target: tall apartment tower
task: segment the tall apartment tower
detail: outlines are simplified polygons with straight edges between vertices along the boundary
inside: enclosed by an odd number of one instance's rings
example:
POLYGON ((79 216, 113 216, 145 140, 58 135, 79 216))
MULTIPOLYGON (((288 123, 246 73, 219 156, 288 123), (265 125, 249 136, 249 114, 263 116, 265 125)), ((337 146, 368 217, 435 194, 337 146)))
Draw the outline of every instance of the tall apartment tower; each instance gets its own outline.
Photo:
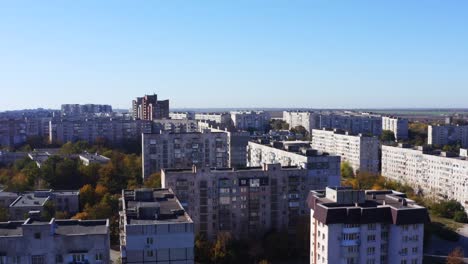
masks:
POLYGON ((308 204, 311 209, 310 252, 310 264, 333 264, 337 263, 356 264, 393 264, 397 263, 414 264, 421 264, 423 259, 423 247, 424 225, 429 219, 427 209, 406 198, 404 194, 393 191, 353 190, 348 187, 328 187, 324 191, 311 191, 308 198, 308 204))
POLYGON ((382 117, 382 130, 389 130, 393 132, 394 132, 395 138, 398 140, 404 139, 408 139, 408 120, 406 119, 401 118, 397 117, 384 117, 386 116, 382 117))
POLYGON ((148 120, 163 119, 169 119, 169 100, 164 100, 158 101, 157 94, 147 95, 143 97, 137 97, 133 102, 133 106, 132 110, 134 119, 148 120))

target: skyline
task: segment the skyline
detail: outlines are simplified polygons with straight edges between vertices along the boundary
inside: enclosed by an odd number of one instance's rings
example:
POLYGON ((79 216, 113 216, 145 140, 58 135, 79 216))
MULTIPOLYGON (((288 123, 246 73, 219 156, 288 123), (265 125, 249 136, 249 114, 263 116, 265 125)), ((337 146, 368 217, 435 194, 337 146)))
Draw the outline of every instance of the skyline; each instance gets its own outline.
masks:
POLYGON ((166 2, 129 3, 104 1, 97 3, 91 1, 43 3, 25 1, 0 3, 0 36, 4 41, 0 41, 0 110, 30 109, 38 107, 58 109, 64 103, 88 103, 109 104, 118 109, 130 109, 132 99, 143 94, 158 94, 158 98, 171 100, 171 108, 455 108, 467 108, 468 88, 468 33, 468 18, 465 14, 468 3, 461 1, 450 2, 428 1, 423 3, 400 1, 381 3, 371 1, 335 2, 317 1, 313 2, 297 1, 293 4, 277 1, 239 1, 235 3, 208 1, 201 3, 176 1, 166 2))

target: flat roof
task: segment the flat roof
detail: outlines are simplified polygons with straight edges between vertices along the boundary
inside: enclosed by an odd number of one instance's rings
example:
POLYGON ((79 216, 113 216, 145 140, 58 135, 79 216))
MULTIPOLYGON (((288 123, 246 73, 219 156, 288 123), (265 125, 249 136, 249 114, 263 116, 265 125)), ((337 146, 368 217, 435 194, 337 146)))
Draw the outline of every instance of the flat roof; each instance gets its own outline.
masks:
POLYGON ((141 225, 163 223, 171 222, 176 223, 192 222, 191 218, 187 215, 183 207, 170 189, 138 189, 136 190, 123 190, 123 195, 125 206, 125 212, 127 220, 127 224, 132 225, 141 225), (143 216, 139 213, 144 211, 146 209, 154 209, 158 213, 143 216), (145 199, 142 198, 144 192, 145 199), (148 195, 150 191, 152 195, 148 195))
POLYGON ((23 195, 19 196, 20 197, 9 206, 12 207, 34 207, 34 206, 38 207, 42 207, 49 198, 49 196, 43 197, 39 197, 34 195, 34 193, 28 193, 23 195))
POLYGON ((72 235, 91 235, 95 234, 97 235, 102 234, 104 235, 108 233, 109 224, 107 220, 75 220, 71 219, 67 220, 59 220, 53 219, 50 221, 41 221, 30 219, 23 221, 18 221, 0 222, 0 236, 23 236, 23 226, 28 226, 55 225, 54 234, 59 235, 67 236, 72 235))

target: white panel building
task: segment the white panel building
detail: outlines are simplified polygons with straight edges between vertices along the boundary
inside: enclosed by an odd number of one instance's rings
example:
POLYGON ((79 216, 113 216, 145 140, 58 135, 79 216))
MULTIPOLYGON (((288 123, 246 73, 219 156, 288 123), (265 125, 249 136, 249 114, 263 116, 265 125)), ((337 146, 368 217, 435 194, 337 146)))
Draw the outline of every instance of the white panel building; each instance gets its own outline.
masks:
POLYGON ((427 209, 418 205, 411 200, 405 198, 404 194, 393 191, 373 191, 353 190, 348 187, 334 187, 319 191, 311 191, 308 198, 308 204, 311 209, 310 254, 310 264, 399 264, 403 263, 410 264, 422 264, 423 252, 424 224, 429 221, 427 209))
POLYGON ((468 146, 468 126, 449 125, 439 126, 441 125, 434 126, 430 125, 432 126, 428 126, 428 144, 433 145, 442 146, 450 144, 459 144, 466 149, 468 146))
POLYGON ((384 116, 383 118, 382 116, 382 130, 388 130, 394 132, 395 137, 397 140, 406 139, 408 138, 408 120, 406 119, 401 118, 397 117, 388 117, 384 116))
POLYGON ((312 148, 324 152, 340 156, 342 162, 348 162, 353 168, 355 172, 359 171, 364 172, 378 173, 380 160, 379 155, 379 151, 380 145, 378 137, 366 136, 361 134, 357 135, 352 135, 347 132, 324 130, 313 129, 312 132, 312 148))
POLYGON ((390 179, 408 184, 413 187, 416 191, 426 196, 431 196, 440 199, 454 199, 458 201, 468 210, 468 158, 467 151, 462 149, 459 156, 446 152, 434 151, 428 148, 421 147, 415 148, 401 144, 397 147, 391 146, 382 146, 382 175, 390 179))

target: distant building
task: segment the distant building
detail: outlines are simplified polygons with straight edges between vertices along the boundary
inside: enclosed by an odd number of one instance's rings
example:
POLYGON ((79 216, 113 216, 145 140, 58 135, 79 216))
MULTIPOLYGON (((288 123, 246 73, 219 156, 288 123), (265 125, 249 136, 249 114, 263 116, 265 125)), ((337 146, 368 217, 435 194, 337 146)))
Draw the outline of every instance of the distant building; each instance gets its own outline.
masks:
POLYGON ((348 132, 323 130, 314 129, 311 133, 312 135, 312 148, 324 152, 340 156, 342 162, 349 162, 355 172, 359 171, 364 172, 379 173, 380 153, 380 143, 378 137, 366 136, 361 134, 355 135, 349 134, 348 132))
POLYGON ((468 212, 468 157, 466 149, 461 149, 459 156, 455 153, 436 151, 426 147, 422 147, 414 148, 408 145, 401 144, 397 147, 391 146, 382 146, 382 175, 392 180, 408 184, 415 189, 416 192, 442 200, 454 199, 461 203, 468 212))
POLYGON ((61 112, 62 116, 78 116, 82 115, 86 116, 87 115, 102 114, 106 113, 108 114, 112 113, 112 106, 108 105, 94 104, 62 104, 61 108, 61 112))
POLYGON ((97 264, 110 263, 110 247, 109 224, 108 220, 60 220, 56 219, 46 222, 30 218, 25 221, 0 222, 0 263, 25 263, 38 264, 61 263, 82 263, 97 264))
POLYGON ((143 97, 138 97, 133 101, 133 105, 132 110, 134 119, 144 120, 167 119, 169 118, 169 100, 159 100, 156 94, 151 95, 146 95, 143 97))
POLYGON ((203 133, 198 132, 186 133, 143 134, 142 141, 143 179, 145 179, 153 173, 158 172, 163 168, 189 168, 193 165, 201 167, 228 167, 229 153, 227 139, 227 134, 222 132, 211 132, 207 131, 203 133))
POLYGON ((468 148, 468 126, 451 125, 447 125, 439 126, 441 125, 434 126, 430 125, 428 128, 428 145, 434 145, 441 146, 453 144, 460 144, 464 148, 468 148))
POLYGON ((120 242, 122 263, 169 263, 194 264, 194 225, 192 220, 183 208, 171 190, 167 189, 138 189, 136 190, 122 190, 122 197, 120 219, 120 242))
POLYGON ((296 141, 273 142, 265 141, 254 142, 250 141, 247 148, 247 167, 258 167, 264 164, 273 164, 278 163, 284 166, 296 166, 304 168, 308 170, 308 176, 314 179, 317 184, 321 184, 323 186, 340 185, 340 157, 321 153, 311 148, 310 142, 296 141))
POLYGON ((395 139, 400 140, 404 139, 408 139, 408 120, 406 119, 401 118, 397 117, 391 117, 383 116, 382 119, 382 130, 388 130, 393 132, 395 136, 395 139))
POLYGON ((188 111, 186 112, 170 112, 169 115, 170 119, 177 120, 194 120, 195 118, 195 112, 192 112, 188 111))
POLYGON ((198 168, 194 166, 192 169, 185 170, 177 169, 163 169, 161 177, 162 186, 173 190, 194 221, 196 233, 203 235, 209 239, 215 239, 218 232, 229 232, 235 237, 241 239, 260 237, 272 230, 280 231, 287 230, 294 233, 299 217, 309 213, 305 202, 310 189, 324 188, 326 183, 317 179, 316 175, 310 174, 308 170, 297 166, 283 167, 279 164, 265 164, 261 167, 254 167, 238 169, 225 168, 221 169, 198 168))
POLYGON ((284 121, 289 124, 289 129, 294 128, 298 126, 304 127, 309 133, 313 130, 311 129, 316 129, 320 127, 320 115, 317 113, 312 112, 308 111, 284 111, 283 114, 283 121, 284 121))
POLYGON ((419 264, 423 263, 423 252, 424 224, 429 222, 429 216, 426 208, 419 206, 413 201, 406 198, 404 194, 393 191, 373 191, 353 190, 348 187, 328 188, 324 191, 310 191, 308 203, 311 210, 310 249, 310 264, 325 264, 348 263, 360 264, 375 263, 392 264, 396 263, 419 264))
POLYGON ((269 124, 270 119, 270 115, 266 112, 262 111, 231 111, 230 113, 233 124, 236 129, 246 131, 252 129, 260 131, 265 131, 269 124))
POLYGON ((25 121, 21 119, 5 119, 0 121, 0 147, 13 147, 20 144, 25 143, 28 136, 27 134, 26 125, 25 121))
POLYGON ((156 119, 158 120, 153 120, 153 131, 157 133, 161 132, 184 133, 197 132, 198 130, 197 121, 189 119, 156 119))
POLYGON ((200 121, 211 121, 227 126, 232 124, 231 116, 230 114, 226 112, 221 112, 223 113, 195 113, 195 120, 200 121))
POLYGON ((92 144, 99 140, 104 140, 112 144, 120 144, 126 141, 133 141, 141 139, 141 133, 151 133, 153 130, 153 125, 151 121, 147 120, 134 120, 119 118, 100 117, 102 118, 78 119, 54 119, 50 121, 49 128, 50 129, 49 138, 50 142, 66 143, 67 142, 74 142, 82 140, 92 144))
POLYGON ((29 155, 28 154, 27 152, 16 152, 4 151, 0 150, 0 164, 9 165, 13 164, 18 160, 20 160, 25 158, 29 155))
POLYGON ((53 190, 38 190, 31 192, 19 193, 11 192, 7 192, 0 190, 0 206, 8 207, 10 220, 18 220, 25 219, 29 212, 34 211, 43 212, 46 205, 48 203, 52 204, 55 208, 56 211, 65 212, 69 213, 69 215, 73 215, 79 212, 79 191, 53 190))

